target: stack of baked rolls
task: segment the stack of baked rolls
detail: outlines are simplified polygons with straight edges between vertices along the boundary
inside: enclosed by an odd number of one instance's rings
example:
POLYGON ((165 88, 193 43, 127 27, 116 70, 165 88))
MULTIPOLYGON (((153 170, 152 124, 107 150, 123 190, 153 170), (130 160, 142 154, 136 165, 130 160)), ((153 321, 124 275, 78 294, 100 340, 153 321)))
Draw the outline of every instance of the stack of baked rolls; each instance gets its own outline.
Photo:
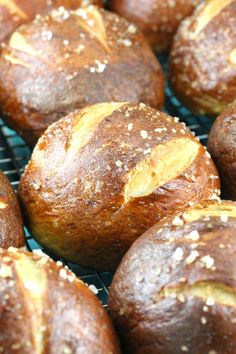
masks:
POLYGON ((74 112, 51 125, 40 139, 34 150, 32 157, 21 179, 18 192, 26 217, 29 229, 40 244, 68 260, 99 270, 110 270, 117 266, 124 254, 136 238, 164 217, 179 210, 183 210, 190 204, 213 198, 219 193, 220 184, 218 174, 209 154, 183 123, 161 112, 142 104, 112 102, 94 105, 74 112))
POLYGON ((23 0, 0 0, 0 43, 4 41, 21 25, 31 21, 37 16, 44 14, 48 12, 53 8, 62 7, 74 10, 80 7, 88 6, 89 4, 93 4, 98 6, 102 6, 102 0, 29 0, 31 1, 23 0))
POLYGON ((50 123, 55 121, 76 109, 94 103, 110 101, 122 101, 143 102, 157 108, 162 107, 164 99, 164 81, 160 66, 141 32, 132 24, 114 14, 94 6, 72 11, 67 10, 61 7, 52 11, 49 15, 38 17, 32 22, 21 27, 14 32, 2 50, 0 60, 0 105, 8 124, 24 137, 28 143, 34 144, 50 123))
POLYGON ((18 353, 22 354, 43 353, 53 353, 68 354, 77 353, 100 354, 107 353, 120 354, 119 344, 107 314, 96 297, 83 282, 77 279, 73 273, 63 267, 61 262, 56 263, 47 257, 42 255, 19 251, 11 248, 7 250, 0 250, 0 352, 5 353, 18 353))
POLYGON ((224 108, 236 98, 236 0, 211 0, 205 1, 199 5, 193 15, 184 20, 181 24, 174 40, 170 58, 170 79, 175 92, 181 101, 195 113, 215 116, 222 112, 224 108))
POLYGON ((155 51, 160 52, 164 51, 169 48, 175 33, 182 20, 193 12, 196 6, 201 0, 171 0, 167 1, 159 0, 109 0, 108 2, 109 8, 130 21, 135 23, 143 32, 148 41, 155 51))
POLYGON ((11 246, 18 247, 23 247, 25 242, 24 241, 23 221, 22 218, 19 203, 16 196, 14 191, 9 182, 6 176, 0 170, 0 248, 7 248, 11 246))
POLYGON ((234 354, 236 350, 236 295, 235 291, 236 283, 235 277, 236 265, 236 204, 232 202, 222 202, 206 203, 194 207, 182 214, 176 214, 153 227, 133 244, 125 256, 116 273, 110 289, 109 308, 112 318, 124 345, 124 353, 180 354, 184 353, 199 354, 234 354))
POLYGON ((217 166, 221 175, 222 180, 225 184, 224 186, 225 190, 230 198, 236 199, 236 138, 235 140, 236 132, 236 101, 226 109, 222 113, 217 119, 213 125, 209 137, 208 143, 208 147, 217 166))

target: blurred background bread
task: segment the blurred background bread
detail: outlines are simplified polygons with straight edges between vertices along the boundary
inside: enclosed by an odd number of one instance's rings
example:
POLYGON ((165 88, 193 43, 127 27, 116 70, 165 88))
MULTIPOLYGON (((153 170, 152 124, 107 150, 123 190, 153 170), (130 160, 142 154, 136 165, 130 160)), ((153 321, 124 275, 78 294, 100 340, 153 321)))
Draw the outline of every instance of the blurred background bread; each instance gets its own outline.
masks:
POLYGON ((176 95, 180 100, 196 114, 203 114, 216 116, 222 112, 226 106, 236 98, 236 0, 211 0, 204 2, 199 6, 192 16, 183 21, 175 37, 170 58, 170 79, 176 95))
POLYGON ((94 103, 110 101, 124 101, 143 102, 157 108, 163 106, 164 96, 164 81, 159 64, 140 31, 125 20, 104 10, 90 5, 90 7, 72 12, 59 8, 47 16, 41 17, 17 30, 11 37, 0 58, 0 105, 8 124, 24 137, 27 142, 33 145, 49 124, 64 116, 75 109, 94 103))
POLYGON ((18 247, 23 247, 25 243, 24 239, 23 222, 19 205, 16 195, 7 178, 0 170, 0 248, 7 248, 11 246, 18 247))
POLYGON ((67 259, 98 270, 108 270, 115 267, 134 240, 150 227, 164 217, 178 210, 183 210, 191 203, 214 197, 219 191, 220 184, 217 172, 209 154, 183 123, 165 114, 142 104, 137 105, 128 103, 104 103, 84 108, 75 112, 51 125, 38 142, 31 159, 21 179, 18 192, 30 230, 40 244, 67 259))
POLYGON ((224 187, 225 192, 228 197, 236 200, 236 101, 226 109, 217 119, 213 125, 210 133, 208 143, 208 147, 217 166, 221 176, 223 182, 225 182, 224 187))
POLYGON ((25 354, 42 353, 55 353, 62 354, 83 353, 94 354, 103 353, 120 354, 119 345, 110 321, 105 311, 99 301, 83 282, 76 278, 74 274, 62 266, 62 262, 55 263, 45 255, 34 254, 10 248, 9 250, 0 250, 0 344, 1 352, 10 354, 17 353, 25 354))
POLYGON ((160 224, 155 225, 133 244, 125 256, 116 273, 111 286, 109 301, 109 311, 120 336, 123 345, 124 353, 181 354, 185 353, 200 354, 235 354, 236 346, 235 338, 236 334, 236 295, 235 291, 236 283, 235 275, 236 269, 236 203, 223 201, 218 203, 209 203, 194 207, 182 215, 166 219, 160 224))
POLYGON ((199 0, 170 0, 166 1, 160 0, 109 0, 108 5, 109 9, 128 19, 130 21, 135 23, 143 32, 148 41, 155 51, 160 52, 167 50, 170 46, 174 35, 181 21, 193 12, 196 6, 199 2, 199 0))
POLYGON ((87 6, 92 4, 102 6, 102 0, 29 0, 0 0, 0 43, 4 41, 21 25, 31 21, 35 18, 36 15, 40 15, 44 14, 48 12, 52 9, 58 7, 64 7, 68 9, 74 10, 81 6, 87 6))

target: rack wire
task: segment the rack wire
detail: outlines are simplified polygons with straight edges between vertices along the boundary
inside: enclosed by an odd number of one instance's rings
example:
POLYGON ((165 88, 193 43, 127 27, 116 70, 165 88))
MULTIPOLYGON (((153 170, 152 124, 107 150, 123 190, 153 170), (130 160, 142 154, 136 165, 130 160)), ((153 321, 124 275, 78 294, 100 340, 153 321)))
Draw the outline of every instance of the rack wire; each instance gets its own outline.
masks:
MULTIPOLYGON (((15 190, 17 189, 21 175, 31 155, 31 151, 28 146, 24 143, 23 139, 17 135, 17 133, 9 128, 0 119, 0 168, 9 179, 15 190)), ((106 308, 109 287, 114 273, 108 272, 102 272, 100 273, 86 269, 77 265, 63 260, 43 249, 34 239, 32 235, 25 228, 27 248, 31 251, 37 249, 41 249, 46 253, 56 260, 60 260, 79 276, 83 280, 89 285, 93 285, 92 288, 102 303, 106 308)), ((203 144, 206 145, 209 131, 212 123, 211 119, 204 117, 198 117, 193 115, 187 108, 182 105, 174 95, 167 82, 165 90, 166 98, 165 111, 174 116, 178 116, 180 120, 186 123, 190 130, 194 131, 196 135, 203 144)), ((160 56, 159 59, 163 67, 166 77, 168 74, 168 62, 166 56, 160 56)))

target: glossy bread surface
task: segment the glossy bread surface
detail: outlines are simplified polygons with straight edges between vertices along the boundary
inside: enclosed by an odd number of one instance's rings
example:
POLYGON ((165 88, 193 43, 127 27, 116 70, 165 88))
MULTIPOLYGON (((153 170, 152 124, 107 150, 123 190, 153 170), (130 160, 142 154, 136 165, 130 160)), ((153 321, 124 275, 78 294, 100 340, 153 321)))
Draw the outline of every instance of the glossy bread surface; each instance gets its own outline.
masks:
POLYGON ((24 239, 23 222, 19 205, 17 197, 6 176, 0 171, 0 248, 7 248, 11 246, 18 247, 23 247, 25 243, 24 239))
POLYGON ((130 21, 135 23, 142 31, 150 44, 157 52, 161 52, 169 48, 175 33, 181 21, 186 17, 191 14, 199 1, 200 0, 171 0, 167 1, 159 0, 110 0, 108 3, 111 10, 126 18, 130 21))
POLYGON ((176 211, 185 209, 190 202, 197 202, 212 197, 219 192, 220 185, 216 169, 209 155, 204 148, 188 129, 176 119, 142 104, 138 105, 127 103, 105 103, 88 107, 77 111, 51 125, 39 141, 21 180, 18 193, 26 214, 28 224, 32 233, 43 246, 70 260, 92 268, 107 270, 115 267, 134 240, 150 227, 164 217, 176 211))
POLYGON ((231 199, 236 200, 236 134, 236 102, 235 102, 227 108, 216 120, 212 128, 209 136, 208 147, 217 166, 225 185, 228 195, 231 199))
POLYGON ((74 10, 81 6, 86 6, 92 4, 102 6, 102 2, 99 0, 0 0, 0 42, 7 40, 12 33, 21 25, 29 22, 33 20, 36 15, 40 15, 44 14, 48 12, 53 8, 62 7, 69 9, 74 10))
POLYGON ((54 353, 65 354, 83 353, 94 354, 102 354, 107 353, 116 354, 120 353, 118 341, 106 312, 96 297, 83 282, 76 278, 72 272, 63 267, 61 262, 56 263, 47 257, 35 253, 21 252, 11 248, 7 250, 0 250, 0 349, 2 353, 33 354, 54 353))
POLYGON ((163 105, 164 97, 164 81, 160 65, 149 47, 140 31, 133 25, 114 14, 94 6, 69 12, 60 8, 51 12, 48 16, 40 17, 31 23, 21 27, 12 35, 2 53, 0 60, 0 102, 1 108, 5 114, 6 122, 25 138, 27 142, 34 144, 50 123, 55 121, 76 109, 94 103, 112 101, 122 101, 143 102, 159 109, 163 105))
POLYGON ((216 116, 222 112, 236 97, 236 0, 210 0, 199 5, 193 15, 183 21, 175 37, 170 58, 170 79, 175 92, 178 98, 195 113, 216 116))
POLYGON ((124 353, 155 354, 181 354, 185 352, 193 354, 211 354, 215 353, 234 354, 236 350, 235 336, 236 300, 235 256, 236 248, 236 204, 232 202, 215 202, 193 207, 182 215, 180 214, 167 218, 149 230, 133 244, 123 259, 116 273, 111 286, 109 301, 109 311, 123 344, 124 353))

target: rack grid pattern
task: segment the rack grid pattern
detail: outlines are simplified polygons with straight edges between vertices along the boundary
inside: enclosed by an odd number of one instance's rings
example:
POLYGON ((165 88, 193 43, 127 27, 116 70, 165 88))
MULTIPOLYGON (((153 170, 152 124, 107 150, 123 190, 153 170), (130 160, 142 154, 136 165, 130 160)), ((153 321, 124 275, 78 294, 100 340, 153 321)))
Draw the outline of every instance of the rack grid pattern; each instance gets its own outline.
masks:
MULTIPOLYGON (((17 189, 21 175, 31 155, 31 151, 20 137, 16 133, 16 132, 10 129, 0 120, 0 168, 9 179, 13 187, 17 189)), ((169 113, 170 115, 179 117, 181 121, 185 122, 189 128, 193 131, 202 143, 206 146, 209 131, 212 123, 211 119, 204 117, 198 117, 193 115, 187 108, 183 107, 176 97, 175 97, 167 83, 166 85, 165 91, 166 97, 165 111, 169 113)), ((94 285, 93 289, 97 294, 103 305, 106 307, 108 291, 112 278, 113 274, 109 272, 103 272, 99 273, 81 267, 77 265, 58 258, 43 249, 43 251, 56 260, 60 260, 71 269, 82 279, 89 285, 94 285)), ((29 250, 41 249, 40 245, 36 242, 30 234, 25 228, 27 246, 29 250)), ((166 76, 168 72, 168 64, 166 56, 160 56, 159 58, 165 72, 166 76)))

